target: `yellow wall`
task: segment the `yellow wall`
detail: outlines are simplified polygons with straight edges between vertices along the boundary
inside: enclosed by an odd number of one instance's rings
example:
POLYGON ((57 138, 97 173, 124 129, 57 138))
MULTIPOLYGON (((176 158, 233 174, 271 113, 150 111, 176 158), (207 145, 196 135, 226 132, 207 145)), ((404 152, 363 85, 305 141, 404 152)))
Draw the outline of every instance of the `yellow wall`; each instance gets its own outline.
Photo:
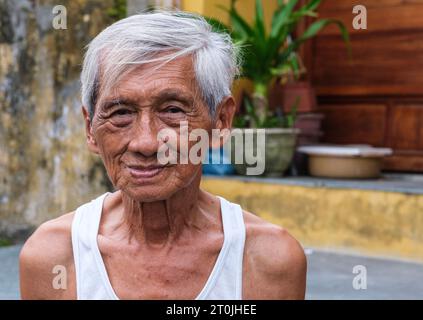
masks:
POLYGON ((369 190, 341 189, 318 187, 309 187, 236 180, 232 179, 204 177, 202 183, 202 187, 213 194, 221 196, 233 202, 238 203, 245 209, 258 215, 266 220, 284 227, 306 246, 330 249, 339 249, 378 256, 399 257, 423 262, 423 195, 417 195, 369 190))
MULTIPOLYGON (((230 0, 182 0, 182 10, 189 11, 199 13, 203 15, 212 17, 220 19, 223 23, 228 23, 228 15, 221 9, 217 6, 222 5, 229 9, 230 4, 230 0)), ((251 22, 253 18, 255 11, 255 0, 238 0, 236 6, 242 16, 251 22)), ((267 25, 270 26, 271 18, 277 6, 277 0, 262 0, 267 25)))
POLYGON ((202 14, 204 11, 204 7, 205 1, 201 0, 182 0, 182 8, 185 12, 186 11, 194 12, 202 14))

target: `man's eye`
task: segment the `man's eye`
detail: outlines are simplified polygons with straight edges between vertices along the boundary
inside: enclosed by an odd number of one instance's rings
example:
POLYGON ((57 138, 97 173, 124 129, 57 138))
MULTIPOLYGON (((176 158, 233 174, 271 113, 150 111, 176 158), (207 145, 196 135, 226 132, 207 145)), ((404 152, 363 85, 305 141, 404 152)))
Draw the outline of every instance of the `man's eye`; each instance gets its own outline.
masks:
POLYGON ((166 108, 165 111, 167 113, 179 113, 184 111, 181 108, 173 106, 166 108))
POLYGON ((131 111, 126 109, 121 109, 119 110, 118 110, 112 113, 111 115, 112 117, 115 116, 122 116, 127 115, 131 113, 131 111))

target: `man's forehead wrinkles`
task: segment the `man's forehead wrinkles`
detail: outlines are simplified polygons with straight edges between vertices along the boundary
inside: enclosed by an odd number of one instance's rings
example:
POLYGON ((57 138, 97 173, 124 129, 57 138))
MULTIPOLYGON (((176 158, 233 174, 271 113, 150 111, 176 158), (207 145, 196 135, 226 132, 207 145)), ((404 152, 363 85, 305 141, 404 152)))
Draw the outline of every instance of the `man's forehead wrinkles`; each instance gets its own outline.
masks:
POLYGON ((105 99, 102 105, 107 108, 115 104, 141 104, 145 102, 163 102, 167 100, 182 100, 189 103, 193 103, 194 99, 194 93, 187 90, 182 89, 178 88, 165 88, 161 90, 154 92, 145 92, 143 93, 136 90, 126 90, 122 92, 116 94, 105 99))
POLYGON ((127 71, 126 77, 146 77, 162 74, 164 74, 167 79, 171 76, 182 76, 186 78, 190 77, 195 78, 195 73, 193 61, 188 57, 181 57, 174 60, 167 62, 164 64, 161 62, 136 66, 127 71))

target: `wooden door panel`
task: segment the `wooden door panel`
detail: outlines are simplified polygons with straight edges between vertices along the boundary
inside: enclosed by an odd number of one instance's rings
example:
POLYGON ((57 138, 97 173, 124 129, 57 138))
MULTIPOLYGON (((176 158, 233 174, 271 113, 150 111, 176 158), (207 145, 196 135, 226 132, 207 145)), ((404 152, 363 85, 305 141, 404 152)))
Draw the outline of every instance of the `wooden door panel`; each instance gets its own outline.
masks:
POLYGON ((329 104, 327 105, 319 105, 319 111, 325 115, 323 122, 323 142, 342 144, 370 144, 374 146, 384 146, 384 137, 386 117, 386 105, 382 104, 355 104, 335 105, 329 104))
MULTIPOLYGON (((319 12, 332 12, 347 11, 352 12, 352 8, 356 5, 365 5, 367 9, 379 8, 383 8, 389 6, 396 6, 404 4, 404 0, 358 0, 360 1, 354 0, 327 0, 322 2, 319 8, 319 12)), ((410 3, 421 3, 420 0, 410 1, 410 3)))
POLYGON ((314 50, 312 80, 317 89, 317 93, 321 95, 381 95, 410 94, 423 94, 423 29, 418 31, 379 35, 380 34, 366 33, 352 38, 353 52, 352 59, 348 59, 344 43, 336 36, 325 36, 316 38, 313 45, 314 50))
POLYGON ((403 154, 397 151, 393 156, 388 157, 384 159, 383 166, 384 170, 396 171, 417 172, 423 172, 423 154, 418 153, 414 154, 403 154))
MULTIPOLYGON (((419 1, 406 3, 402 1, 376 1, 372 0, 362 1, 343 1, 336 1, 340 4, 328 6, 327 3, 333 3, 333 1, 323 1, 319 11, 320 17, 325 18, 336 18, 342 21, 348 29, 350 33, 355 34, 369 33, 396 32, 403 30, 420 30, 422 25, 423 1, 419 1), (352 11, 353 7, 358 4, 363 5, 367 8, 367 30, 360 29, 354 30, 352 22, 356 15, 352 11)), ((335 26, 331 26, 321 31, 319 35, 332 35, 339 34, 339 29, 335 26)))
POLYGON ((398 104, 391 108, 389 117, 388 138, 387 145, 398 150, 423 150, 422 145, 423 141, 422 136, 423 132, 422 128, 423 112, 423 105, 416 105, 398 104))

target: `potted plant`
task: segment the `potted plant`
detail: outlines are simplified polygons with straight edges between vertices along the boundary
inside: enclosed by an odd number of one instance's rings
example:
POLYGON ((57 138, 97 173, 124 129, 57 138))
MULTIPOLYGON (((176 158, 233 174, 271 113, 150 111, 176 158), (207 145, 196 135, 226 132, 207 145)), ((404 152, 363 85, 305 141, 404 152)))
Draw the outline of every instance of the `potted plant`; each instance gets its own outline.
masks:
MULTIPOLYGON (((243 49, 242 77, 249 79, 253 87, 252 92, 246 95, 244 101, 244 113, 237 116, 234 126, 240 128, 265 129, 265 175, 281 175, 288 167, 295 151, 296 139, 299 130, 294 128, 296 111, 299 101, 295 102, 288 113, 283 113, 281 109, 269 109, 269 89, 277 78, 289 73, 296 73, 299 69, 296 51, 306 41, 311 38, 328 25, 335 24, 339 27, 344 40, 349 44, 349 35, 344 25, 339 20, 331 19, 318 19, 311 24, 302 35, 295 39, 290 39, 291 35, 301 20, 306 17, 317 17, 316 9, 320 6, 321 0, 312 0, 300 7, 297 6, 299 0, 278 0, 278 5, 272 19, 270 31, 266 31, 262 2, 261 0, 256 0, 254 21, 250 24, 240 15, 235 6, 237 0, 232 0, 230 8, 222 8, 229 13, 230 26, 226 26, 221 22, 211 18, 207 18, 216 30, 230 33, 235 44, 243 49)), ((236 169, 242 175, 245 171, 245 165, 237 165, 236 169)))

